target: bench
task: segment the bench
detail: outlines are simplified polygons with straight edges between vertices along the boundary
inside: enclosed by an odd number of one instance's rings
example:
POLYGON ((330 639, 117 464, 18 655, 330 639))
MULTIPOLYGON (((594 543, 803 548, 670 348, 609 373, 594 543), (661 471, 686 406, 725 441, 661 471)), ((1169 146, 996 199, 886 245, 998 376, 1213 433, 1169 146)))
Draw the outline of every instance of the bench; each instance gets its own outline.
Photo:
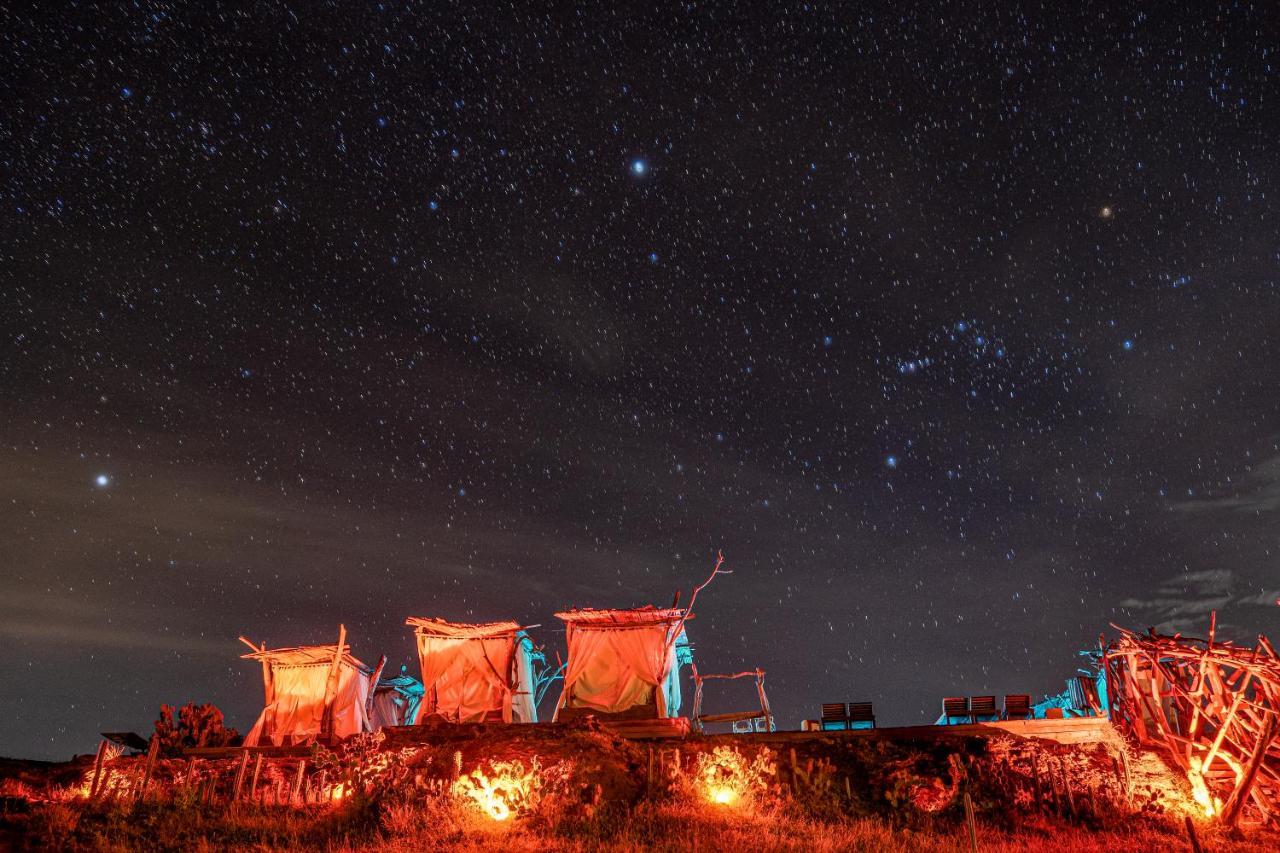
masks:
POLYGON ((846 730, 848 726, 848 719, 845 703, 823 703, 820 724, 822 730, 846 730))
POLYGON ((995 696, 972 696, 970 700, 970 714, 972 722, 985 721, 996 721, 1000 719, 996 706, 995 696))
POLYGON ((944 697, 942 721, 944 725, 953 725, 953 719, 959 719, 966 722, 971 720, 968 697, 944 697))
POLYGON ((876 720, 873 709, 873 703, 867 702, 850 702, 848 706, 847 720, 849 729, 874 729, 876 725, 876 720))
POLYGON ((1004 719, 1008 720, 1021 719, 1032 719, 1030 696, 1026 694, 1011 694, 1004 697, 1004 719))

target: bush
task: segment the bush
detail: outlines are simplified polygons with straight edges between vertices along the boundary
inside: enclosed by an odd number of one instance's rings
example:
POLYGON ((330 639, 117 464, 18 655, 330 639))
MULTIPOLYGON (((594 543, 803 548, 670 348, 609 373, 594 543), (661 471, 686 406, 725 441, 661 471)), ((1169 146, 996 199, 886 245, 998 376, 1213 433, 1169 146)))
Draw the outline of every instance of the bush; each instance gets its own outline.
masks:
POLYGON ((220 747, 237 745, 241 740, 236 730, 225 727, 223 713, 214 705, 189 703, 175 712, 174 706, 163 705, 155 725, 155 737, 159 739, 161 755, 168 757, 178 756, 184 748, 220 747))

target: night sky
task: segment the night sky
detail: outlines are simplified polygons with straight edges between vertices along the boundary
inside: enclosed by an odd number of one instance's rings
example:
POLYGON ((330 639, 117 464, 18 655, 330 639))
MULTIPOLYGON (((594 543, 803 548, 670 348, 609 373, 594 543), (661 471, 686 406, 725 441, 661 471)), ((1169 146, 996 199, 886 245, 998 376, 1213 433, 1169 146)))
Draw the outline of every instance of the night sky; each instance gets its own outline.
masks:
MULTIPOLYGON (((1227 637, 1280 631, 1280 269, 1277 20, 1264 4, 1061 4, 696 4, 539 11, 485 4, 258 3, 248 12, 144 1, 3 13, 0 47, 0 686, 0 755, 59 758, 94 749, 99 730, 148 729, 161 703, 216 702, 243 732, 262 704, 260 667, 240 659, 239 633, 275 645, 333 642, 343 620, 359 657, 417 671, 406 615, 543 623, 534 638, 563 650, 553 612, 567 606, 663 605, 704 578, 721 547, 733 572, 703 592, 690 632, 704 672, 764 666, 773 707, 789 728, 826 701, 874 700, 881 725, 931 722, 945 693, 1056 693, 1109 622, 1201 632, 1215 606, 1227 637)), ((710 695, 710 711, 745 706, 751 689, 710 695)))

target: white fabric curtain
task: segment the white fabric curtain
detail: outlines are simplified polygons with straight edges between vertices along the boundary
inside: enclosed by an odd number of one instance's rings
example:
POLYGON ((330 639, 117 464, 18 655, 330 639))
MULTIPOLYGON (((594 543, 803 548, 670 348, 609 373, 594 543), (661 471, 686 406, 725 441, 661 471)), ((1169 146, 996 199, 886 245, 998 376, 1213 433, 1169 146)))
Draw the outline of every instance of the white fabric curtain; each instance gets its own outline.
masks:
POLYGON ((524 723, 537 723, 537 710, 533 694, 532 642, 526 635, 520 634, 517 639, 513 663, 514 691, 511 698, 512 706, 512 721, 524 723))
MULTIPOLYGON (((568 629, 569 660, 560 707, 592 708, 603 713, 616 713, 637 705, 655 703, 659 716, 668 716, 671 705, 671 690, 666 684, 674 659, 674 650, 667 641, 669 630, 665 624, 632 627, 598 629, 572 624, 568 629)), ((674 708, 678 708, 679 699, 677 682, 674 708)))
POLYGON ((515 641, 511 635, 488 638, 457 638, 418 634, 419 654, 423 674, 424 702, 417 722, 422 723, 429 714, 437 714, 454 721, 474 721, 483 719, 490 712, 501 711, 504 720, 510 722, 512 717, 512 686, 509 682, 515 641))
MULTIPOLYGON (((326 664, 310 664, 301 666, 273 666, 268 703, 244 741, 246 746, 270 744, 278 746, 301 741, 319 735, 322 729, 327 683, 330 666, 326 664)), ((369 675, 345 663, 340 666, 338 682, 333 702, 334 735, 344 737, 372 729, 364 709, 369 687, 369 675)))

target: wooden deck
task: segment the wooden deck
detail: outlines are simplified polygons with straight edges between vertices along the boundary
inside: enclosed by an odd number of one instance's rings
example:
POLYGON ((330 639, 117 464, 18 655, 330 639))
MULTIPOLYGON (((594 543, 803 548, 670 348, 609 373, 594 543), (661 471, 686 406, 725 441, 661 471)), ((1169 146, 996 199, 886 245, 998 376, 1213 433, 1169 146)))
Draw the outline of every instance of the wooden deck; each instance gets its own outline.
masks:
MULTIPOLYGON (((1106 717, 1022 720, 952 725, 931 725, 836 731, 787 731, 705 735, 692 733, 688 718, 618 721, 602 724, 602 728, 624 738, 635 740, 702 738, 728 741, 745 739, 779 744, 828 739, 862 738, 867 739, 933 739, 951 737, 989 737, 1004 734, 1052 740, 1063 744, 1096 743, 1119 744, 1121 738, 1106 717)), ((385 727, 386 746, 392 748, 470 740, 483 736, 486 730, 525 728, 541 732, 562 731, 571 727, 566 723, 498 724, 463 723, 420 726, 385 727)), ((305 746, 278 747, 249 747, 248 752, 270 758, 299 758, 309 756, 312 748, 305 746)), ((240 755, 244 748, 184 749, 183 756, 206 759, 228 758, 240 755)))
POLYGON ((1047 739, 1066 744, 1083 743, 1119 743, 1119 736, 1107 718, 1103 717, 1021 720, 952 725, 930 725, 830 731, 795 731, 717 736, 722 737, 750 738, 765 741, 790 742, 829 738, 911 739, 971 736, 988 737, 1007 734, 1023 737, 1047 739))

